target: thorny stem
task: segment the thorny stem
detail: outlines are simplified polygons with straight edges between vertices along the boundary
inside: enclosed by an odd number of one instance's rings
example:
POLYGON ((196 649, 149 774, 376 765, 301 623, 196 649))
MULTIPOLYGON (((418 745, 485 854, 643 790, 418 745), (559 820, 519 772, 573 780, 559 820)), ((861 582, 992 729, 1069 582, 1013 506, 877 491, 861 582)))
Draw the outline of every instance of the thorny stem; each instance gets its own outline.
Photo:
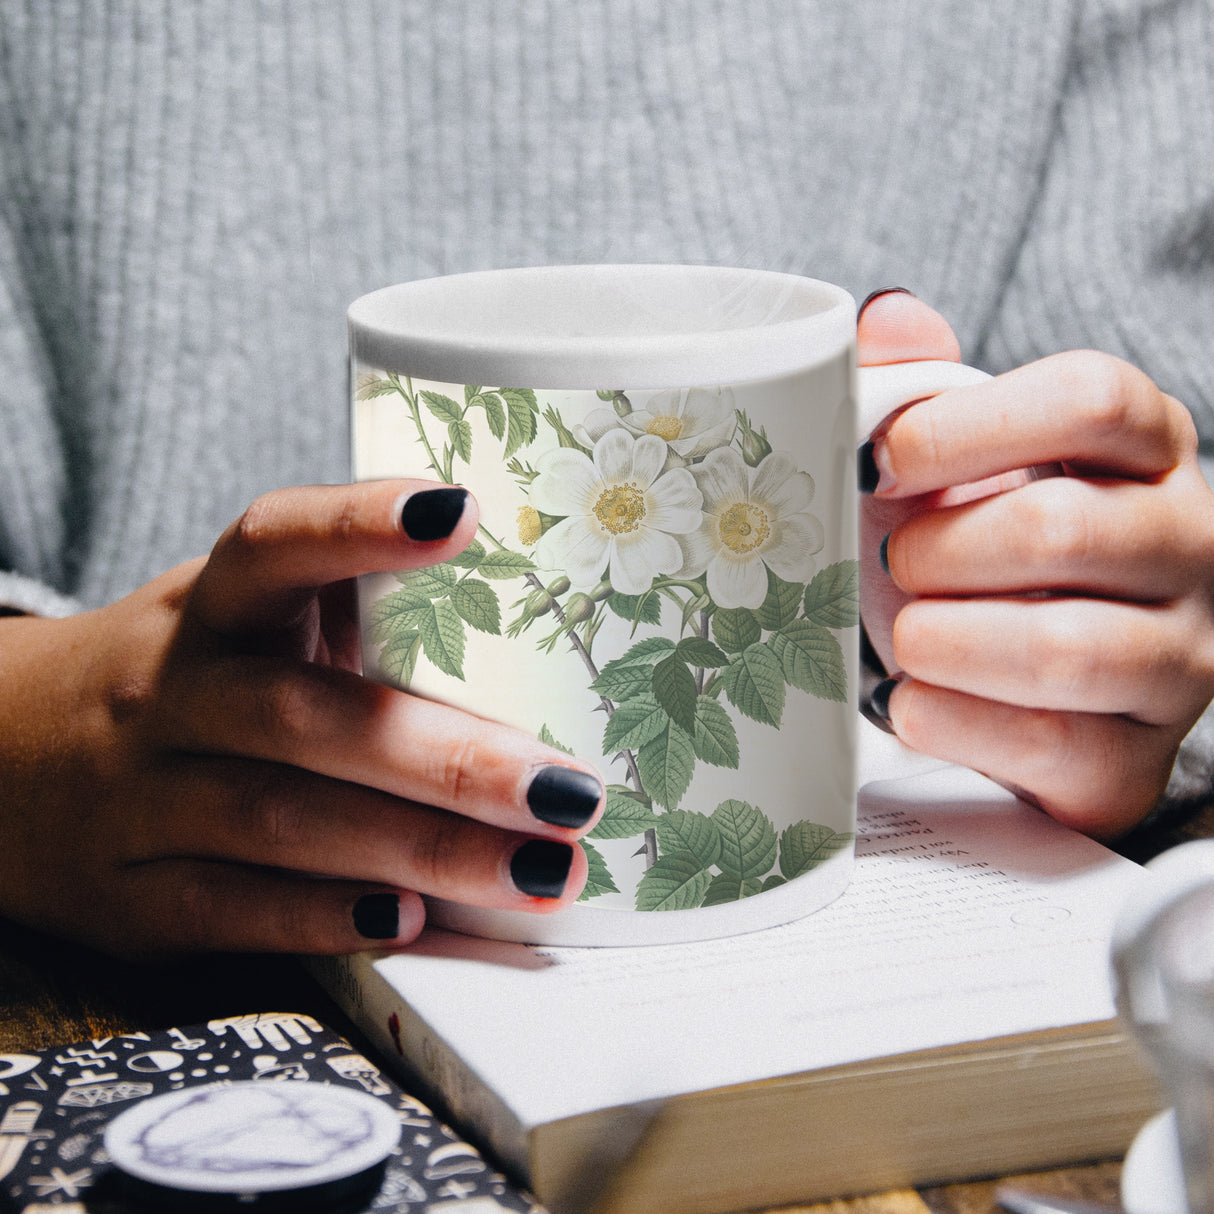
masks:
POLYGON ((413 389, 411 378, 406 375, 404 387, 394 375, 392 381, 408 405, 416 430, 429 458, 432 471, 446 482, 451 483, 453 472, 445 468, 430 443, 422 421, 416 395, 413 389))
MULTIPOLYGON (((570 629, 567 634, 572 648, 578 653, 591 676, 592 680, 598 680, 599 672, 589 652, 574 630, 570 629)), ((629 774, 639 792, 644 790, 642 785, 635 757, 630 749, 620 752, 628 768, 629 774)), ((615 705, 610 699, 600 696, 600 704, 609 718, 614 713, 615 705)), ((544 590, 543 583, 534 573, 528 572, 524 577, 534 588, 544 590)), ((559 602, 554 602, 553 613, 562 625, 567 621, 564 611, 559 602)))
MULTIPOLYGON (((443 472, 439 459, 427 437, 410 377, 406 377, 404 386, 393 376, 393 382, 408 406, 418 434, 430 460, 432 470, 449 482, 452 476, 443 472)), ((597 680, 599 672, 580 637, 571 628, 567 634, 573 649, 578 653, 591 676, 592 680, 597 680)), ((620 752, 626 764, 629 775, 638 792, 644 791, 635 755, 628 748, 620 752)), ((645 832, 646 868, 650 867, 657 858, 656 832, 650 829, 645 832)), ((505 545, 482 524, 477 528, 498 550, 505 550, 505 545)), ((542 581, 532 572, 527 572, 524 579, 536 589, 545 590, 542 581)), ((553 613, 562 625, 566 622, 565 612, 558 601, 553 603, 553 613)), ((600 697, 600 703, 609 719, 615 709, 614 703, 605 697, 600 697)))

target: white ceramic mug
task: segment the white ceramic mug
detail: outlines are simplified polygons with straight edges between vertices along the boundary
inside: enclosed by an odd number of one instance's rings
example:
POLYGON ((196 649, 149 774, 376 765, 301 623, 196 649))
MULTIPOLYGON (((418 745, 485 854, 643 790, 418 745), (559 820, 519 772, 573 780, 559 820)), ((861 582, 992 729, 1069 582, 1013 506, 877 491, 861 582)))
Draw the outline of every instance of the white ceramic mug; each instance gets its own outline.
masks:
POLYGON ((1162 854, 1147 866, 1153 875, 1119 913, 1112 949, 1119 1012, 1148 1052, 1175 1108, 1153 1123, 1128 1158, 1124 1182, 1126 1205, 1137 1214, 1156 1209, 1183 1214, 1214 1214, 1214 838, 1187 843, 1162 854), (1185 1199, 1170 1193, 1169 1175, 1178 1149, 1185 1199), (1147 1160, 1148 1146, 1158 1158, 1147 1160))
MULTIPOLYGON (((854 846, 857 647, 855 304, 846 290, 797 275, 703 266, 597 265, 530 268, 447 276, 389 287, 356 300, 349 310, 355 479, 409 475, 468 485, 478 500, 483 526, 470 551, 436 570, 365 577, 360 586, 366 673, 372 677, 521 728, 598 764, 609 790, 607 812, 586 841, 591 877, 577 906, 549 917, 432 902, 431 921, 477 934, 542 943, 598 944, 660 942, 725 935, 786 922, 830 902, 848 882, 854 846)), ((934 362, 868 371, 881 413, 977 373, 934 362)))

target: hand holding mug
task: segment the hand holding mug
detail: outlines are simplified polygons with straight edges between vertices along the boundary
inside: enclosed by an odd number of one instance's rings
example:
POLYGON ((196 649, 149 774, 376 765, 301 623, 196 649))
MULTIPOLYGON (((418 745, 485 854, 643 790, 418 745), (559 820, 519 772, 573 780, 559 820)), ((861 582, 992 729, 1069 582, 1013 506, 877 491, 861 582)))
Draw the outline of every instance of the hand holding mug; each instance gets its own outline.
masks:
MULTIPOLYGON (((862 506, 862 589, 866 629, 896 682, 879 696, 899 737, 917 750, 972 767, 1020 790, 1062 821, 1096 836, 1113 836, 1141 820, 1163 792, 1180 742, 1214 695, 1214 499, 1198 467, 1195 429, 1187 410, 1133 367, 1104 354, 1080 351, 1055 355, 990 380, 933 394, 879 428, 868 451, 871 493, 862 506), (1044 469, 1061 475, 1028 475, 1025 469, 1044 469)), ((910 295, 892 292, 870 302, 859 320, 861 366, 959 358, 956 339, 940 316, 910 295)))
POLYGON ((587 765, 515 731, 361 678, 352 578, 371 569, 419 568, 456 555, 473 538, 477 505, 462 489, 398 480, 362 485, 287 489, 259 498, 219 540, 209 558, 182 565, 104 609, 61 620, 16 618, 0 620, 0 766, 6 773, 0 854, 0 914, 121 954, 144 955, 211 949, 329 953, 408 942, 423 923, 422 893, 513 910, 549 911, 572 902, 587 877, 584 855, 574 842, 601 812, 602 784, 587 765))

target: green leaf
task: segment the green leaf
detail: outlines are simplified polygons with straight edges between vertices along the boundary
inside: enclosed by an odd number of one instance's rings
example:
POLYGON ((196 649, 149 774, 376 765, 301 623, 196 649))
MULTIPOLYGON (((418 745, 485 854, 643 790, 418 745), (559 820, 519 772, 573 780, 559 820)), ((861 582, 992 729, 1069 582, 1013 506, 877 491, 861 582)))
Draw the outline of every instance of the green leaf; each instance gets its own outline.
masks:
POLYGON ((715 766, 736 769, 739 764, 739 745, 734 724, 725 708, 712 696, 701 695, 697 698, 696 725, 693 743, 696 754, 703 761, 715 766))
POLYGON ((640 911, 659 911, 689 909, 700 905, 710 883, 711 875, 691 856, 683 853, 660 857, 643 875, 638 885, 636 905, 640 911))
POLYGON ((762 891, 762 885, 757 878, 741 878, 731 873, 719 873, 712 879, 701 905, 706 907, 736 901, 762 891))
POLYGON ((719 647, 706 639, 698 637, 686 637, 677 644, 677 653, 689 665, 704 668, 717 668, 727 665, 729 658, 719 647))
POLYGON ((847 699, 847 686, 845 662, 841 647, 834 635, 821 625, 807 619, 797 619, 769 638, 767 643, 780 664, 784 679, 792 686, 823 699, 841 702, 847 699))
POLYGON ((473 578, 466 578, 459 582, 452 592, 451 601, 460 617, 478 631, 493 635, 501 635, 501 612, 497 595, 487 583, 473 578))
POLYGON ((676 810, 655 816, 655 821, 660 854, 686 853, 694 856, 703 867, 709 867, 717 862, 721 849, 721 838, 715 822, 706 814, 676 810))
POLYGON ((770 648, 761 642, 749 646, 731 662, 722 675, 726 696, 745 715, 761 723, 778 726, 781 720, 786 696, 785 680, 780 662, 770 648))
POLYGON ((507 413, 507 433, 505 449, 505 455, 507 459, 518 450, 534 441, 537 431, 536 408, 534 393, 530 393, 530 402, 525 393, 519 390, 502 390, 501 394, 506 403, 507 413))
POLYGON ((721 803, 712 815, 721 836, 722 849, 718 864, 722 871, 731 873, 740 878, 761 878, 771 870, 777 859, 777 836, 774 826, 760 810, 748 803, 731 799, 721 803))
POLYGON ((538 735, 539 740, 552 747, 570 755, 575 754, 573 750, 557 741, 546 724, 542 725, 538 735))
POLYGON ((637 753, 637 763, 643 788, 651 800, 669 810, 674 810, 690 784, 695 764, 695 753, 691 738, 672 721, 668 721, 666 729, 642 745, 637 753))
POLYGON ((582 902, 606 893, 619 893, 618 889, 602 855, 592 844, 584 838, 578 841, 586 855, 588 863, 588 876, 586 884, 577 901, 582 902))
POLYGON ((421 602, 446 597, 457 584, 459 574, 447 562, 422 568, 398 573, 395 578, 404 587, 405 591, 421 602))
POLYGON ((728 653, 740 652, 761 638, 761 629, 754 612, 744 608, 720 609, 713 615, 712 626, 713 636, 720 647, 728 653))
POLYGON ((676 652, 656 663, 652 673, 652 685, 655 698, 675 722, 691 737, 695 733, 697 691, 694 677, 689 668, 676 652))
POLYGON ((359 376, 355 394, 355 400, 365 400, 391 393, 395 393, 397 389, 396 385, 391 380, 379 378, 372 375, 359 376))
POLYGON ((602 674, 629 666, 651 666, 675 651, 675 643, 664 637, 650 637, 634 644, 620 657, 607 663, 602 672, 602 674))
POLYGON ((486 548, 477 540, 472 540, 465 549, 445 563, 458 568, 467 569, 476 569, 486 555, 486 548))
POLYGON ((653 689, 653 674, 650 665, 620 665, 609 663, 591 685, 591 689, 602 696, 617 702, 622 702, 640 695, 650 694, 653 689))
POLYGON ((802 820, 787 828, 780 837, 779 869, 789 881, 811 870, 827 859, 848 847, 854 840, 854 832, 837 832, 826 826, 802 820))
POLYGON ((460 420, 464 412, 457 402, 448 396, 423 389, 420 395, 430 411, 434 416, 447 423, 460 420))
POLYGON ((669 716, 650 694, 630 700, 617 706, 604 729, 603 755, 612 755, 624 749, 634 749, 656 737, 666 729, 669 723, 669 716))
POLYGON ((653 827, 658 817, 649 806, 621 792, 608 788, 603 816, 588 835, 593 838, 631 838, 653 827))
POLYGON ((387 637, 379 656, 379 666, 396 684, 406 687, 412 678, 421 646, 420 634, 417 628, 398 630, 387 637))
POLYGON ((507 578, 521 578, 525 574, 534 572, 535 563, 530 556, 523 556, 522 552, 512 552, 508 549, 501 549, 490 553, 477 567, 476 572, 481 574, 481 578, 492 578, 504 583, 507 578))
POLYGON ((593 690, 609 698, 621 700, 629 699, 652 690, 652 667, 675 651, 675 642, 663 637, 652 637, 641 641, 634 645, 620 657, 608 662, 592 685, 593 690))
POLYGON ((607 600, 608 607, 617 615, 630 622, 639 623, 660 624, 661 604, 656 595, 648 593, 640 596, 623 594, 614 591, 607 600))
POLYGON ((429 600, 414 594, 407 588, 382 596, 372 604, 369 614, 369 622, 372 638, 379 642, 387 641, 398 633, 417 628, 416 614, 429 606, 429 600))
POLYGON ((855 626, 859 619, 858 561, 846 560, 831 565, 820 571, 809 584, 804 595, 805 616, 826 628, 843 628, 855 626))
POLYGON ((470 462, 472 454, 472 441, 473 437, 471 424, 465 419, 461 418, 449 423, 448 432, 452 446, 456 454, 465 462, 470 462))
POLYGON ((480 393, 476 398, 474 403, 478 404, 484 409, 488 426, 493 436, 498 439, 502 438, 506 431, 506 411, 502 400, 496 393, 480 393))
POLYGON ((756 618, 763 629, 773 631, 783 627, 796 617, 801 607, 805 586, 784 581, 768 569, 768 593, 763 603, 756 612, 756 618))
POLYGON ((463 623, 449 600, 436 600, 426 608, 418 612, 418 627, 425 656, 442 672, 459 679, 464 680, 462 665, 465 648, 465 636, 463 623))
POLYGON ((786 883, 786 878, 778 874, 771 874, 762 881, 760 892, 775 888, 786 883))
POLYGON ((534 562, 526 555, 503 549, 489 552, 479 564, 478 571, 486 579, 505 580, 526 575, 536 569, 534 562))
POLYGON ((499 388, 498 393, 509 403, 516 402, 525 407, 532 413, 538 413, 539 407, 535 392, 531 389, 509 388, 499 388))

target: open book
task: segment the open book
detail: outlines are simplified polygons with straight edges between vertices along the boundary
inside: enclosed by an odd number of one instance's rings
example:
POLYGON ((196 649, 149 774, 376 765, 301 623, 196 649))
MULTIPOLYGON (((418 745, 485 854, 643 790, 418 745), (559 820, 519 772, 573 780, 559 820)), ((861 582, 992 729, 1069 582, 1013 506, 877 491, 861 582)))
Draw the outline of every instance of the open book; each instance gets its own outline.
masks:
POLYGON ((317 961, 316 973, 379 1049, 557 1214, 640 1214, 742 1210, 1054 1165, 1120 1153, 1159 1104, 1152 1077, 1114 1016, 1107 950, 1115 912, 1143 869, 1049 819, 977 774, 922 759, 866 724, 862 736, 860 819, 854 880, 837 902, 791 925, 717 941, 635 948, 579 949, 502 944, 430 930, 405 954, 317 961))

